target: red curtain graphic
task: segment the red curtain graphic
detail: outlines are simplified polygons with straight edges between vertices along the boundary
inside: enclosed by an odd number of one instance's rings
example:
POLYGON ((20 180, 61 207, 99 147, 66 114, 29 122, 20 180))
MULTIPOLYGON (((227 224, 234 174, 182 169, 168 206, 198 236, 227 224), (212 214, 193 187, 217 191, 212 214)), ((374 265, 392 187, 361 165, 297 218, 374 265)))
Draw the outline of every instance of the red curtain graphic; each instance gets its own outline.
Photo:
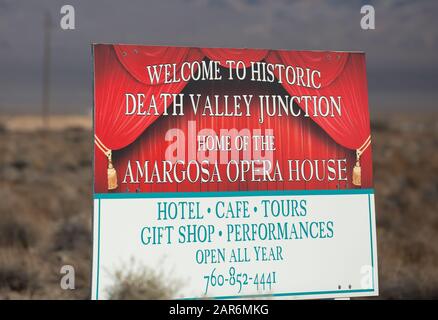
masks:
POLYGON ((370 128, 365 63, 365 58, 363 54, 354 54, 335 52, 331 53, 311 52, 298 52, 278 51, 271 53, 270 60, 276 63, 282 63, 286 65, 294 65, 307 66, 314 69, 321 70, 322 78, 321 88, 317 89, 290 85, 284 82, 283 86, 290 94, 300 96, 306 95, 313 96, 341 96, 345 107, 342 110, 342 116, 329 117, 313 116, 313 108, 309 113, 310 117, 330 136, 339 144, 349 149, 361 151, 362 169, 366 173, 362 175, 362 185, 370 186, 372 183, 371 178, 372 166, 370 147, 370 128))
MULTIPOLYGON (((187 49, 183 48, 178 49, 158 48, 153 49, 135 46, 116 46, 98 45, 94 47, 95 61, 95 108, 94 112, 95 136, 107 150, 118 150, 124 148, 138 138, 141 133, 159 117, 157 116, 125 115, 125 108, 124 93, 128 91, 133 94, 140 93, 145 93, 145 104, 149 104, 152 95, 157 96, 161 93, 180 93, 187 83, 183 81, 178 83, 166 84, 160 79, 159 83, 154 85, 149 83, 145 76, 146 72, 142 71, 142 62, 146 58, 154 63, 161 63, 190 61, 199 51, 191 52, 187 49)), ((100 191, 107 189, 106 165, 107 157, 95 143, 95 188, 100 191)), ((160 114, 169 106, 161 103, 157 107, 160 114)), ((169 104, 173 101, 169 100, 169 104)))
POLYGON ((269 51, 267 50, 245 49, 239 49, 217 48, 202 48, 201 50, 210 60, 219 61, 222 67, 228 67, 226 60, 237 61, 242 61, 245 67, 249 67, 252 62, 256 62, 260 61, 266 57, 269 51))
MULTIPOLYGON (((369 145, 370 132, 364 55, 332 52, 300 52, 241 49, 206 49, 178 47, 155 47, 122 45, 118 46, 96 45, 94 49, 95 63, 95 108, 94 112, 95 134, 95 192, 108 192, 107 168, 109 156, 102 151, 112 151, 114 164, 118 173, 119 186, 114 192, 187 191, 293 189, 320 189, 351 188, 351 172, 359 149, 363 188, 372 186, 371 149, 369 145), (166 147, 163 137, 169 128, 178 128, 188 134, 188 120, 196 120, 198 129, 212 128, 218 131, 222 128, 243 128, 254 129, 273 128, 277 143, 283 149, 274 156, 284 166, 288 159, 309 159, 348 158, 348 179, 347 183, 310 181, 280 182, 212 183, 195 185, 188 183, 166 185, 120 184, 128 159, 151 160, 163 160, 166 147), (252 61, 261 61, 313 68, 321 71, 321 88, 315 89, 287 84, 268 86, 264 83, 247 84, 255 93, 270 90, 276 94, 305 95, 320 96, 324 95, 341 96, 343 101, 342 117, 313 117, 310 111, 310 118, 298 117, 269 117, 263 125, 245 117, 220 118, 216 117, 201 117, 188 112, 184 117, 125 115, 125 93, 144 93, 147 106, 152 96, 158 97, 160 93, 178 93, 185 92, 208 94, 240 94, 241 87, 221 81, 210 83, 183 81, 166 85, 163 77, 151 84, 146 67, 163 63, 175 64, 169 71, 180 78, 182 62, 199 61, 206 58, 219 61, 222 66, 226 66, 225 60, 241 60, 247 68, 252 61)), ((168 99, 166 106, 161 100, 157 100, 157 108, 160 114, 173 103, 168 99)), ((185 68, 184 77, 189 75, 185 68)))

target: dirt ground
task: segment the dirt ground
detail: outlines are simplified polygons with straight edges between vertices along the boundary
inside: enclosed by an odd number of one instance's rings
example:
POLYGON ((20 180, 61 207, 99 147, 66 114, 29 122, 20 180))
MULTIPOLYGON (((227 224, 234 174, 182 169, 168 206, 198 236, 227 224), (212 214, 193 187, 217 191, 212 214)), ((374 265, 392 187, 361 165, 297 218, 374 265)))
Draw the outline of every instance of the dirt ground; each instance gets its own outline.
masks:
MULTIPOLYGON (((92 134, 90 118, 51 119, 51 130, 44 130, 44 124, 35 120, 0 117, 0 299, 90 299, 91 251, 92 134), (76 268, 76 290, 61 290, 60 285, 60 267, 68 263, 76 268)), ((377 228, 380 298, 438 298, 438 113, 412 117, 407 115, 383 115, 373 118, 372 122, 374 179, 376 196, 377 228)))

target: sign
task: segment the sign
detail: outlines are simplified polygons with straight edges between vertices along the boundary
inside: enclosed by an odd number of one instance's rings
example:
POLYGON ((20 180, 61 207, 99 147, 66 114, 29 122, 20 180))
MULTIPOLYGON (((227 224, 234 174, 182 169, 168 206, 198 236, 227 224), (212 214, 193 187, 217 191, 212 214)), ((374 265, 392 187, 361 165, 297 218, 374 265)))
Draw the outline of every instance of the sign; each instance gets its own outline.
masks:
POLYGON ((93 299, 111 299, 120 279, 139 272, 143 277, 136 277, 133 286, 148 282, 145 275, 153 275, 164 288, 174 287, 166 297, 180 299, 207 298, 229 299, 250 298, 327 298, 378 295, 375 211, 372 181, 371 140, 368 105, 365 59, 364 53, 147 46, 146 45, 93 45, 94 65, 94 140, 93 299))

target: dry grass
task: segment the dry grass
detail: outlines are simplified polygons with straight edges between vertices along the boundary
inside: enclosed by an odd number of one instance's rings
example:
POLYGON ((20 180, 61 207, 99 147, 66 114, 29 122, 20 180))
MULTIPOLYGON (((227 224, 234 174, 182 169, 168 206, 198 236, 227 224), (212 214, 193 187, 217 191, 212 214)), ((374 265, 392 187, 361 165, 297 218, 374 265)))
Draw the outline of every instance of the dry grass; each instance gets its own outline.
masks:
POLYGON ((33 221, 24 215, 19 213, 5 212, 0 221, 0 247, 6 248, 9 247, 17 247, 27 249, 34 245, 37 241, 38 234, 34 225, 33 221))
POLYGON ((56 227, 53 236, 53 251, 82 251, 87 248, 90 248, 92 244, 91 231, 88 225, 79 219, 75 219, 74 217, 63 220, 56 227))
POLYGON ((87 130, 71 128, 63 131, 35 131, 31 132, 6 130, 0 131, 0 275, 0 298, 30 298, 41 299, 45 298, 82 299, 90 298, 91 250, 91 133, 87 130), (62 290, 59 284, 61 279, 60 268, 67 264, 74 266, 76 275, 76 290, 66 291, 62 290), (28 257, 33 257, 30 264, 25 261, 28 257), (35 271, 39 277, 32 277, 35 271))
MULTIPOLYGON (((32 298, 35 293, 43 284, 40 278, 39 269, 36 263, 36 259, 25 251, 13 249, 9 250, 2 250, 0 254, 0 287, 18 295, 21 296, 32 298)), ((12 295, 11 298, 14 298, 18 296, 12 295)))

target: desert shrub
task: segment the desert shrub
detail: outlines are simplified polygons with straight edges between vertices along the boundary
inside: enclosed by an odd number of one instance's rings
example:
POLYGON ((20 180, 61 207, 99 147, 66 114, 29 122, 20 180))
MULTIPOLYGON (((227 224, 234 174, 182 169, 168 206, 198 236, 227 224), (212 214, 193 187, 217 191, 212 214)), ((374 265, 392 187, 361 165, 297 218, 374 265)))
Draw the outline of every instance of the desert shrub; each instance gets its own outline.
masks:
POLYGON ((371 124, 370 122, 372 132, 385 132, 389 129, 387 120, 383 119, 378 119, 375 118, 371 119, 371 124))
POLYGON ((111 300, 146 300, 153 299, 157 300, 162 299, 170 299, 174 298, 179 290, 179 285, 178 281, 175 281, 161 271, 153 269, 149 267, 137 265, 135 262, 131 262, 131 267, 118 269, 113 275, 114 281, 113 285, 108 290, 108 298, 111 300))
POLYGON ((84 140, 84 136, 88 133, 87 132, 84 128, 77 126, 73 126, 66 129, 65 129, 63 133, 67 141, 75 143, 80 143, 84 140))
POLYGON ((56 251, 67 251, 91 247, 92 242, 91 237, 91 232, 83 221, 79 219, 69 218, 71 219, 66 219, 61 222, 56 229, 53 238, 53 249, 56 251))
POLYGON ((20 213, 4 213, 0 219, 0 247, 20 247, 26 249, 30 247, 36 242, 37 238, 37 233, 34 227, 32 222, 20 213))
POLYGON ((0 289, 18 292, 28 291, 31 294, 39 288, 39 274, 37 270, 37 265, 32 257, 27 252, 23 252, 19 250, 3 250, 0 254, 0 289))
POLYGON ((0 121, 0 134, 3 134, 7 132, 7 128, 4 122, 2 121, 0 121))
POLYGON ((29 165, 28 161, 27 161, 24 159, 15 159, 11 164, 11 166, 20 171, 26 169, 29 165))

